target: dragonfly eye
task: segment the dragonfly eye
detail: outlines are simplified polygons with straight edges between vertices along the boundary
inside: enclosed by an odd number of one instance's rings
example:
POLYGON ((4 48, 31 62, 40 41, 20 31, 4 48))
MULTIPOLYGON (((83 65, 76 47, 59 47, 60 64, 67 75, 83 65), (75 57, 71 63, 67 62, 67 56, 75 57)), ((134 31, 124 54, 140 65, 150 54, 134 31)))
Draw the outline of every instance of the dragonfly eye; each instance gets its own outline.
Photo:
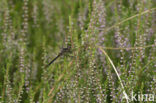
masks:
POLYGON ((69 52, 70 50, 68 47, 67 48, 63 48, 61 52, 64 53, 65 52, 69 52))
POLYGON ((61 52, 64 53, 65 52, 69 52, 71 50, 71 46, 69 45, 65 48, 63 48, 61 52))

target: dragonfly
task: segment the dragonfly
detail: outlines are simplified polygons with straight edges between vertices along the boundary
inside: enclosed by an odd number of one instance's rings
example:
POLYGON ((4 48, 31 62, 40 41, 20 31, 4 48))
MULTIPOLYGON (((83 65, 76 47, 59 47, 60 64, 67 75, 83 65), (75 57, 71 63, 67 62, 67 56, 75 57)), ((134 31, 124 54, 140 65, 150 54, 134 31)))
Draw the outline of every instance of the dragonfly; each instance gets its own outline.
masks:
POLYGON ((69 44, 68 43, 67 47, 62 48, 60 52, 55 58, 50 61, 46 67, 48 67, 52 64, 55 62, 53 61, 55 61, 60 57, 66 53, 71 52, 71 45, 69 44))

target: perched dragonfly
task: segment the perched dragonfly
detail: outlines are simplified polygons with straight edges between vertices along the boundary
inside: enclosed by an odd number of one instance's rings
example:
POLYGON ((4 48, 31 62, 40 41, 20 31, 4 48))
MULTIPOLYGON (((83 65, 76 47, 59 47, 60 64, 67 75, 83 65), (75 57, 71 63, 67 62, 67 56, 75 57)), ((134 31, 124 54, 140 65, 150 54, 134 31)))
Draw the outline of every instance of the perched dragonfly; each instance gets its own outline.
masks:
POLYGON ((47 66, 45 67, 49 67, 53 62, 54 64, 54 61, 58 59, 58 58, 66 53, 71 51, 71 45, 68 44, 66 48, 63 48, 59 54, 52 60, 51 60, 47 66))

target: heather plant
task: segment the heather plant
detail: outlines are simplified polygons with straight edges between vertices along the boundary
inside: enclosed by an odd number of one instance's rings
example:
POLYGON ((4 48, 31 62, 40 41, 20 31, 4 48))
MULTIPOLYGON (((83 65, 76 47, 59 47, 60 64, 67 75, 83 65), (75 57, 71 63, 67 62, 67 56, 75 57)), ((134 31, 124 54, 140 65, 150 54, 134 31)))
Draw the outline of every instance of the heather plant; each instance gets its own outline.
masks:
POLYGON ((156 103, 156 42, 156 0, 0 0, 0 82, 0 103, 147 103, 156 103))

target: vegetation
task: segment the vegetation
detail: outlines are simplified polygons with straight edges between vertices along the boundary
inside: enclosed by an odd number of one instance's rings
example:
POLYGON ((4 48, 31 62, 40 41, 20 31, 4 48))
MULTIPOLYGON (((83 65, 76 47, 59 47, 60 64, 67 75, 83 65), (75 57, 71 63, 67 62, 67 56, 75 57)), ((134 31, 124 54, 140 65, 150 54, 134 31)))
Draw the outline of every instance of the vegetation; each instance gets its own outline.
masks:
POLYGON ((136 94, 156 94, 156 13, 156 0, 0 0, 0 81, 0 103, 145 103, 143 102, 154 103, 154 101, 146 100, 144 95, 142 102, 137 95, 134 101, 130 98, 132 92, 136 94), (48 65, 59 53, 60 55, 55 61, 48 65))

